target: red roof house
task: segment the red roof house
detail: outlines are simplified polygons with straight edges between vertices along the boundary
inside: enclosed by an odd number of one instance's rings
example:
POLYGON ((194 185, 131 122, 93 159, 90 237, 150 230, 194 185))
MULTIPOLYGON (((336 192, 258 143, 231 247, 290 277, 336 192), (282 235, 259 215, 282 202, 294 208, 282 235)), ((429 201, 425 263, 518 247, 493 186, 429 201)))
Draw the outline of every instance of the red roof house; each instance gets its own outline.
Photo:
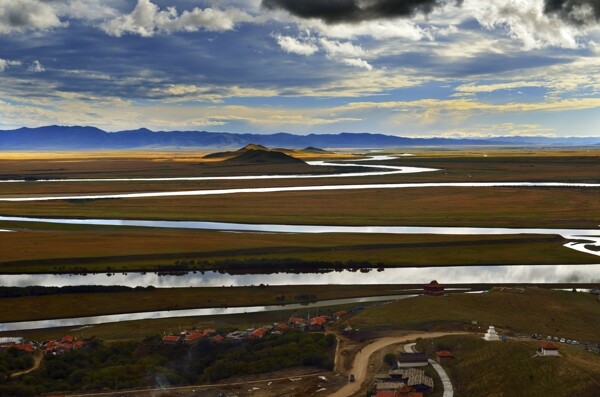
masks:
POLYGON ((323 316, 319 316, 319 317, 312 318, 309 323, 311 330, 319 330, 323 329, 328 320, 327 319, 327 318, 323 316))
POLYGON ((85 341, 80 339, 81 340, 77 340, 74 344, 74 348, 80 348, 85 346, 86 344, 86 342, 85 341))
POLYGON ((549 342, 544 342, 540 344, 540 346, 539 350, 542 356, 560 356, 560 354, 558 351, 558 346, 553 343, 549 342))
POLYGON ((202 332, 193 332, 193 333, 186 335, 185 340, 184 340, 187 345, 198 343, 197 342, 201 339, 209 336, 202 332))
POLYGON ((170 335, 163 337, 162 341, 165 343, 172 344, 178 343, 179 342, 181 338, 179 336, 173 335, 170 335))
POLYGON ((16 344, 12 346, 13 348, 29 353, 33 353, 34 351, 34 347, 33 345, 29 343, 24 343, 26 344, 16 344))
POLYGON ((375 395, 375 397, 399 397, 397 396, 399 395, 392 391, 382 390, 384 391, 378 391, 375 395))
POLYGON ((453 353, 447 350, 441 350, 436 352, 436 361, 441 364, 445 364, 446 363, 454 358, 453 353))
POLYGON ((217 335, 213 337, 212 336, 212 340, 217 343, 222 343, 225 339, 225 337, 221 335, 217 335))
POLYGON ((425 285, 424 286, 424 295, 431 296, 442 296, 445 294, 443 285, 439 284, 436 280, 432 280, 429 284, 425 285))
POLYGON ((75 339, 74 337, 70 335, 66 335, 61 338, 61 342, 64 343, 73 343, 75 339))
POLYGON ((291 327, 287 324, 282 324, 284 323, 280 324, 276 327, 276 330, 283 333, 283 332, 287 332, 290 328, 291 327))
POLYGON ((288 321, 288 324, 291 325, 296 325, 305 324, 306 322, 306 320, 302 318, 295 317, 291 317, 288 321))
POLYGON ((249 338, 254 339, 259 339, 263 337, 267 332, 267 330, 263 328, 258 328, 250 333, 249 338))

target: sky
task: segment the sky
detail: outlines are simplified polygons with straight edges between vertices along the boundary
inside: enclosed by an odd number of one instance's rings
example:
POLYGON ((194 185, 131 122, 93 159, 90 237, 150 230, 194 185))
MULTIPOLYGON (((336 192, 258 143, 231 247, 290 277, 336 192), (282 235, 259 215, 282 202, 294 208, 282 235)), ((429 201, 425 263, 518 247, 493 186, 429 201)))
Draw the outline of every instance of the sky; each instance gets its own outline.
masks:
POLYGON ((109 0, 0 0, 0 129, 53 125, 92 125, 110 131, 145 128, 156 130, 197 130, 262 133, 287 132, 302 134, 315 133, 368 132, 413 137, 564 136, 600 136, 600 0, 109 0))

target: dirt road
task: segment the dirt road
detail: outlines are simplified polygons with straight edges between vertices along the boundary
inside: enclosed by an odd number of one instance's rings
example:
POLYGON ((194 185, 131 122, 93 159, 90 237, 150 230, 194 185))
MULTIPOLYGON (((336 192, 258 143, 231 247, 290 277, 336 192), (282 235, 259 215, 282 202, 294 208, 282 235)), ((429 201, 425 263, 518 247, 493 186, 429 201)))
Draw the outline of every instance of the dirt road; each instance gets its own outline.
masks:
POLYGON ((14 373, 9 376, 11 377, 17 377, 34 371, 38 369, 43 359, 43 352, 39 351, 38 351, 34 357, 34 364, 31 368, 27 370, 14 373))
POLYGON ((336 392, 329 395, 329 397, 349 397, 355 394, 361 390, 363 384, 366 380, 370 357, 375 352, 387 346, 395 344, 403 343, 421 338, 435 338, 447 335, 462 334, 467 334, 464 332, 432 332, 428 333, 413 333, 402 336, 394 337, 389 337, 378 339, 367 345, 361 349, 354 359, 352 373, 355 378, 355 382, 349 383, 336 392))

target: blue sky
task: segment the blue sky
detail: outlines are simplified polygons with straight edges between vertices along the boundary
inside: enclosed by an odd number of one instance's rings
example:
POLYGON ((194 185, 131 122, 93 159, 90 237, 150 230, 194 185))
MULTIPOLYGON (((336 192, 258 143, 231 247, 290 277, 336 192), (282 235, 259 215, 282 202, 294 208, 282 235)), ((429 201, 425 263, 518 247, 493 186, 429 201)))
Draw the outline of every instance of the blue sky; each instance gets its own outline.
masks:
POLYGON ((144 127, 156 130, 199 130, 266 133, 284 131, 298 133, 374 132, 405 136, 486 136, 509 135, 599 136, 600 119, 600 3, 596 0, 464 0, 460 2, 439 0, 245 0, 0 0, 0 129, 47 125, 93 125, 111 131, 144 127))

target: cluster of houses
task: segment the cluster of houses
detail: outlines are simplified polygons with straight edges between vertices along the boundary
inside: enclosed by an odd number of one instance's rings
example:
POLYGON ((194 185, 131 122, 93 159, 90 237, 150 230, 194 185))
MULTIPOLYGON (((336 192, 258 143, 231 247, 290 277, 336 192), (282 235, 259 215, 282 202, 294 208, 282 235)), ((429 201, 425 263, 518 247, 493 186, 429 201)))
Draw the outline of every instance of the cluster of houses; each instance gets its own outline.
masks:
POLYGON ((79 349, 85 347, 90 341, 83 339, 78 339, 71 335, 66 335, 61 338, 57 338, 48 340, 41 343, 41 347, 46 354, 62 355, 72 350, 79 349))
POLYGON ((343 317, 348 315, 351 313, 345 310, 341 310, 330 315, 321 315, 316 317, 308 318, 292 317, 288 320, 287 324, 291 327, 307 332, 312 331, 321 331, 325 330, 326 325, 333 323, 337 321, 343 317))
POLYGON ((174 335, 167 335, 162 338, 162 342, 166 344, 178 344, 182 343, 186 345, 193 345, 202 340, 208 340, 212 341, 216 343, 220 343, 226 338, 221 335, 218 335, 214 329, 206 328, 208 329, 195 329, 182 331, 180 334, 174 335))
POLYGON ((37 349, 41 350, 44 354, 62 355, 73 350, 85 347, 89 342, 89 340, 77 338, 71 335, 66 335, 61 338, 55 338, 40 342, 24 341, 23 337, 14 337, 0 338, 0 349, 5 349, 12 348, 30 353, 34 353, 37 349))
POLYGON ((163 343, 170 344, 179 344, 192 345, 201 340, 208 340, 215 343, 232 342, 237 342, 260 339, 269 334, 280 335, 292 329, 297 329, 305 332, 316 331, 324 331, 326 325, 336 321, 351 313, 347 311, 343 310, 337 312, 330 316, 324 315, 310 318, 290 317, 286 323, 275 323, 256 328, 251 328, 244 330, 237 330, 223 335, 219 334, 213 329, 195 329, 182 331, 178 334, 165 335, 162 339, 163 343))
POLYGON ((35 345, 31 342, 25 342, 22 337, 2 337, 0 340, 0 349, 9 349, 11 348, 27 352, 28 353, 33 353, 35 350, 35 345))

